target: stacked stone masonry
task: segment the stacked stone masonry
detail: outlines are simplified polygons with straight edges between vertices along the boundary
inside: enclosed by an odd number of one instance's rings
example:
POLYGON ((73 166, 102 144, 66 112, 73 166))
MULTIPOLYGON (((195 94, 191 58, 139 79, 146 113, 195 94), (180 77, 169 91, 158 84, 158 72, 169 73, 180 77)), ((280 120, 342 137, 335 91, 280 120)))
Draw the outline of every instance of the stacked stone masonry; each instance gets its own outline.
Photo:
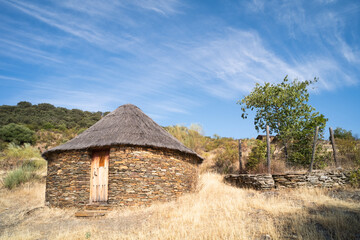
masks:
POLYGON ((232 174, 225 176, 224 180, 232 185, 239 187, 246 188, 250 188, 262 190, 277 188, 315 187, 324 187, 329 188, 343 185, 349 183, 349 173, 341 171, 333 171, 329 172, 320 171, 316 172, 303 174, 280 174, 276 175, 264 174, 232 174))
MULTIPOLYGON (((173 200, 183 193, 190 192, 195 188, 198 178, 197 168, 196 164, 197 160, 195 156, 190 155, 170 150, 159 149, 143 147, 123 146, 110 147, 108 182, 108 200, 105 204, 105 207, 130 206, 149 205, 155 201, 168 201, 173 200)), ((61 207, 66 207, 89 208, 90 192, 90 183, 92 152, 91 150, 78 150, 55 153, 49 156, 48 167, 48 173, 46 181, 46 201, 50 206, 61 207)), ((103 203, 98 207, 104 207, 103 203)))

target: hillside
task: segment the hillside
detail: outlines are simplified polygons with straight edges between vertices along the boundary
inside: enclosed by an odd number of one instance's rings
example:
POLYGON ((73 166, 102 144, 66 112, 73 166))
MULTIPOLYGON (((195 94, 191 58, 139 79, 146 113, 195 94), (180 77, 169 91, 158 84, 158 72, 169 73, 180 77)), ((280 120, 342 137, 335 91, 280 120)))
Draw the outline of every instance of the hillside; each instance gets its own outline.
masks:
POLYGON ((41 103, 33 106, 30 102, 23 101, 14 106, 4 105, 0 106, 0 127, 11 123, 22 124, 33 130, 37 131, 41 129, 52 130, 59 130, 64 131, 68 129, 73 129, 78 131, 84 128, 88 128, 96 122, 101 119, 102 116, 107 114, 109 112, 94 112, 84 111, 77 109, 68 109, 61 107, 56 107, 48 103, 41 103))
MULTIPOLYGON (((27 128, 33 132, 36 141, 32 142, 35 148, 42 152, 48 149, 66 142, 92 125, 109 112, 90 112, 77 109, 69 109, 58 107, 45 103, 34 105, 25 101, 21 101, 16 106, 0 105, 0 129, 9 125, 7 124, 16 124, 27 128)), ((214 171, 223 174, 235 172, 239 171, 239 163, 238 140, 231 138, 226 138, 215 135, 211 137, 203 135, 203 131, 201 126, 197 124, 192 124, 188 127, 179 125, 163 127, 167 131, 189 148, 203 156, 205 160, 201 167, 201 172, 214 171)), ((242 139, 242 160, 247 172, 260 173, 266 171, 266 146, 264 142, 253 139, 242 139)), ((360 140, 352 139, 337 139, 339 154, 343 167, 352 168, 360 163, 360 140)), ((301 162, 285 162, 282 147, 280 143, 272 143, 272 172, 281 173, 287 171, 306 171, 308 164, 301 162)), ((334 167, 331 158, 332 149, 328 142, 321 140, 318 146, 317 158, 315 164, 316 168, 334 167)), ((6 142, 0 140, 0 150, 4 150, 8 146, 6 142)), ((0 152, 0 158, 3 153, 0 152)))

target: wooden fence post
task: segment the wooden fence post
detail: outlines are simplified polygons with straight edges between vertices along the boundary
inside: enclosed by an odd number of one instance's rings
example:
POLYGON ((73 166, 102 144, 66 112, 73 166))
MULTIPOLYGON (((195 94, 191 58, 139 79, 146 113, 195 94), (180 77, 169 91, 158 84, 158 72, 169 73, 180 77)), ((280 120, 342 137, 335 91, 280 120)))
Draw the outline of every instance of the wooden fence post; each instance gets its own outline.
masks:
POLYGON ((339 166, 339 162, 338 164, 336 153, 336 149, 333 130, 330 126, 329 130, 330 134, 331 145, 332 143, 333 155, 334 159, 336 168, 340 167, 339 166))
POLYGON ((311 160, 309 171, 310 172, 312 172, 314 159, 315 158, 316 146, 318 135, 319 126, 317 126, 315 132, 313 146, 313 148, 311 160))
POLYGON ((239 173, 243 173, 243 169, 242 158, 242 150, 241 139, 238 140, 238 144, 239 160, 239 173))
POLYGON ((271 155, 270 148, 270 142, 269 127, 270 126, 266 125, 266 133, 267 149, 267 168, 268 174, 271 174, 271 162, 270 153, 271 155))

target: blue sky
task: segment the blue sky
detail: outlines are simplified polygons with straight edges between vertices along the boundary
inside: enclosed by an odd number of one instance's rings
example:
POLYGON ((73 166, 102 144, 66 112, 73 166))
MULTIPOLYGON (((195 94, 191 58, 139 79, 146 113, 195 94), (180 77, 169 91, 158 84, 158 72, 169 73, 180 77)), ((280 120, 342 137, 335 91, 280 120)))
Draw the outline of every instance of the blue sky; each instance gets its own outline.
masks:
POLYGON ((330 0, 290 1, 226 1, 135 0, 123 1, 36 1, 0 0, 0 104, 12 105, 25 100, 35 104, 44 102, 68 108, 75 108, 92 111, 111 111, 122 104, 129 103, 137 105, 162 126, 181 124, 188 126, 192 123, 202 124, 206 135, 217 135, 238 138, 256 137, 257 133, 254 129, 252 115, 246 120, 241 119, 241 108, 235 102, 249 93, 256 83, 279 82, 286 76, 303 80, 319 77, 319 81, 311 92, 310 103, 329 119, 328 126, 344 128, 360 135, 360 1, 330 0))

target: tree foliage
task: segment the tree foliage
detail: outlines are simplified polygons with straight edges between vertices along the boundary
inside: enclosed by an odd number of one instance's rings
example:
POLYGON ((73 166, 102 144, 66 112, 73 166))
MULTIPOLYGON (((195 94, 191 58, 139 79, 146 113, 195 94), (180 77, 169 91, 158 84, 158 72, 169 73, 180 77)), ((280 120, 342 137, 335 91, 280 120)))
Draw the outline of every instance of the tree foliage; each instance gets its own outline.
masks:
POLYGON ((108 114, 99 111, 95 112, 84 111, 77 109, 68 109, 60 107, 56 107, 47 103, 42 103, 35 105, 25 101, 21 101, 16 106, 0 105, 0 127, 12 123, 25 125, 32 130, 46 129, 51 130, 56 129, 62 131, 66 129, 74 129, 78 130, 89 127, 99 120, 100 120, 103 115, 108 114))
POLYGON ((17 144, 17 145, 27 143, 34 144, 36 140, 35 132, 29 129, 28 127, 21 125, 13 123, 0 127, 0 139, 6 142, 11 142, 17 144))
POLYGON ((266 143, 265 141, 257 140, 256 141, 255 145, 251 150, 247 163, 246 162, 245 166, 247 170, 252 170, 256 169, 261 162, 265 162, 266 160, 266 156, 267 152, 266 143))
POLYGON ((355 138, 350 130, 349 131, 339 127, 337 127, 334 131, 334 136, 336 144, 336 145, 340 154, 341 160, 344 164, 344 162, 348 162, 351 164, 360 165, 360 141, 355 138))
POLYGON ((302 81, 294 80, 290 82, 286 76, 282 82, 278 84, 274 84, 266 83, 262 85, 257 84, 250 94, 238 101, 243 111, 242 118, 246 119, 248 115, 247 110, 255 110, 256 114, 254 120, 255 129, 265 131, 267 125, 269 125, 271 134, 276 134, 283 144, 285 148, 285 156, 287 160, 291 160, 298 162, 307 163, 310 159, 310 155, 309 146, 311 148, 311 142, 316 126, 319 126, 319 132, 322 134, 326 124, 327 120, 323 115, 315 111, 315 108, 308 104, 309 98, 308 87, 318 81, 318 79, 302 81), (308 151, 299 151, 304 149, 308 151), (302 159, 302 161, 297 160, 302 159))
POLYGON ((351 130, 349 131, 346 130, 342 128, 338 127, 334 130, 334 138, 340 139, 355 140, 355 137, 353 135, 351 130))

